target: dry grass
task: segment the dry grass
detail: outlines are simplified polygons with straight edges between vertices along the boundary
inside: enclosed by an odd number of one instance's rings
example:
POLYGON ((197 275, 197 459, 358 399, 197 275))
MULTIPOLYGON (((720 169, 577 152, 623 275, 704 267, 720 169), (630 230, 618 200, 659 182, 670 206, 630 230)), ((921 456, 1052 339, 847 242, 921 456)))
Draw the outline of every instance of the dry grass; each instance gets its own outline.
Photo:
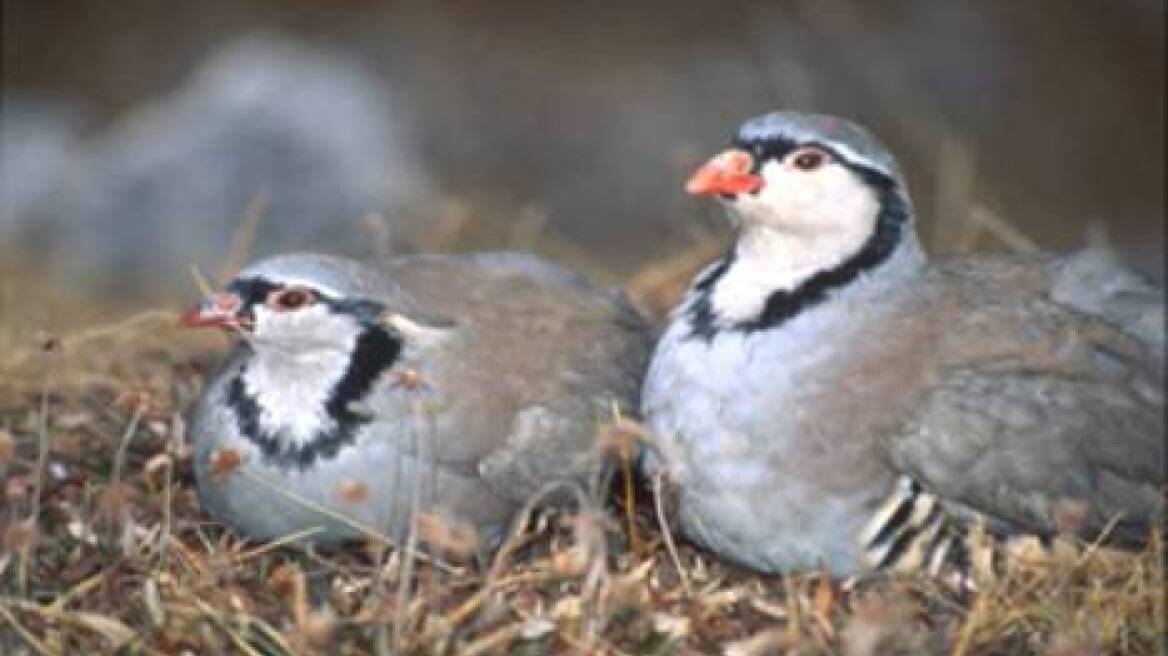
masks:
MULTIPOLYGON (((904 654, 1091 656, 1159 654, 1164 644, 1164 553, 1158 538, 1137 555, 1092 548, 1037 549, 1024 543, 1014 548, 1004 567, 976 572, 977 592, 958 591, 921 576, 834 581, 815 573, 787 579, 745 572, 671 539, 661 529, 659 499, 625 467, 615 484, 607 512, 534 512, 488 562, 479 562, 475 537, 428 516, 419 517, 417 537, 429 547, 413 558, 379 540, 324 554, 305 549, 290 539, 265 544, 244 542, 212 523, 198 508, 183 417, 224 343, 173 329, 175 313, 159 310, 106 321, 120 310, 91 305, 8 270, 0 299, 0 613, 0 654, 677 654, 882 656, 904 654), (36 329, 71 324, 97 326, 59 337, 36 329), (35 297, 39 314, 16 313, 35 297)), ((650 265, 625 282, 634 301, 658 317, 675 304, 690 277, 717 254, 723 242, 707 235, 669 261, 650 265)), ((514 241, 591 271, 595 262, 547 229, 544 217, 534 211, 515 228, 514 241)), ((971 249, 981 234, 1021 251, 1030 244, 1002 221, 985 213, 954 230, 957 251, 971 249)), ((226 275, 243 261, 264 206, 257 199, 220 275, 226 275)), ((433 241, 419 245, 427 250, 447 248, 462 231, 464 212, 454 208, 433 241)), ((622 422, 599 439, 625 452, 637 428, 622 422)), ((952 203, 960 203, 966 170, 953 170, 952 203)), ((365 226, 381 244, 376 216, 365 226)))
POLYGON ((319 554, 286 543, 244 543, 212 523, 199 511, 181 414, 197 393, 216 349, 172 330, 173 314, 159 310, 63 337, 10 335, 0 349, 0 653, 11 654, 508 654, 843 654, 849 656, 897 654, 1132 654, 1159 654, 1164 636, 1163 549, 1157 540, 1142 554, 1062 549, 1016 554, 1003 570, 981 573, 978 593, 957 593, 922 577, 841 582, 814 575, 784 579, 741 571, 681 543, 672 555, 659 527, 651 495, 639 485, 633 507, 622 508, 623 480, 618 480, 611 513, 536 513, 492 562, 476 564, 463 539, 430 522, 420 536, 441 556, 406 559, 380 542, 319 554))

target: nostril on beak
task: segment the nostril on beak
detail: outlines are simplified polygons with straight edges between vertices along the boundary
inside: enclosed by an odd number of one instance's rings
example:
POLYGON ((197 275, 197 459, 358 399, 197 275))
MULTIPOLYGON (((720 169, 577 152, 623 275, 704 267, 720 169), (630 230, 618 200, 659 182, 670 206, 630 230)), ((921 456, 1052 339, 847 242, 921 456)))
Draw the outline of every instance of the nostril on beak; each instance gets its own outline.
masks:
POLYGON ((723 153, 720 157, 723 167, 728 174, 749 174, 754 165, 754 159, 752 155, 745 151, 737 150, 731 150, 723 153))

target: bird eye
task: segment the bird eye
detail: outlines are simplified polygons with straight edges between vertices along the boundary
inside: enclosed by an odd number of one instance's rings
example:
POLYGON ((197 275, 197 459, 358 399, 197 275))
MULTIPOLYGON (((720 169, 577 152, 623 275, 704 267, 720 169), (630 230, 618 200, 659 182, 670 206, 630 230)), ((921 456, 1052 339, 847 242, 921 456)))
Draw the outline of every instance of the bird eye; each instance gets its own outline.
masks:
POLYGON ((313 299, 311 292, 303 288, 291 287, 293 288, 284 288, 273 291, 268 298, 268 304, 275 309, 282 311, 286 311, 295 310, 310 304, 313 299))
POLYGON ((802 171, 812 171, 822 166, 827 159, 827 155, 821 150, 814 148, 804 148, 795 152, 791 158, 792 165, 796 168, 802 171))

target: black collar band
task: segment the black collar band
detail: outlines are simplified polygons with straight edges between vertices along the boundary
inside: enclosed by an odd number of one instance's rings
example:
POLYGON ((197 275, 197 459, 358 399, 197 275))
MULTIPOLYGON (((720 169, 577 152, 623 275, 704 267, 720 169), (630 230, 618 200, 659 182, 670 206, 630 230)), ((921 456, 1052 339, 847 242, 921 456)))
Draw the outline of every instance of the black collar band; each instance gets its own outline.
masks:
POLYGON ((886 173, 851 163, 841 157, 836 159, 859 176, 877 193, 879 208, 875 229, 858 251, 835 267, 813 275, 792 290, 775 290, 768 296, 762 309, 757 317, 727 326, 719 325, 712 304, 714 288, 736 260, 736 251, 732 249, 704 275, 695 281, 691 291, 697 296, 687 310, 691 328, 690 336, 710 342, 719 330, 748 332, 775 328, 800 313, 823 302, 835 290, 846 286, 864 273, 875 269, 889 258, 903 239, 903 230, 910 217, 910 209, 896 181, 886 173))
POLYGON ((259 449, 265 462, 284 469, 295 468, 303 471, 309 469, 320 459, 331 459, 345 447, 355 443, 357 430, 371 419, 352 410, 352 404, 361 401, 370 391, 380 375, 398 359, 402 347, 401 340, 381 326, 367 326, 359 336, 345 372, 332 389, 324 406, 331 423, 328 428, 320 431, 306 444, 296 445, 278 432, 264 431, 259 424, 260 408, 255 397, 247 392, 243 379, 244 369, 240 370, 230 383, 228 390, 228 402, 234 411, 238 429, 242 435, 259 449))

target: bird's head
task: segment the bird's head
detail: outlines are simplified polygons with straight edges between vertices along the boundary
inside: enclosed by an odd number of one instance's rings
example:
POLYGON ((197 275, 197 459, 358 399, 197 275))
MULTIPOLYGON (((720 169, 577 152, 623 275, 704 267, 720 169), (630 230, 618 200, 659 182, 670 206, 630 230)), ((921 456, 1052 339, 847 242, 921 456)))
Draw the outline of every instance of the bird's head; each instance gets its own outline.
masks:
POLYGON ((863 128, 840 118, 791 112, 775 112, 746 121, 735 135, 731 148, 713 157, 692 175, 685 186, 689 194, 718 196, 726 204, 731 218, 743 232, 766 230, 819 241, 859 243, 876 231, 882 219, 905 224, 911 217, 907 191, 897 165, 887 150, 863 128))
POLYGON ((371 328, 379 326, 386 306, 372 298, 376 291, 365 279, 373 276, 350 261, 311 255, 290 255, 264 260, 244 270, 222 290, 209 294, 199 303, 181 315, 180 324, 189 327, 223 329, 239 333, 257 348, 267 347, 304 354, 340 348, 351 348, 357 336, 371 328))

